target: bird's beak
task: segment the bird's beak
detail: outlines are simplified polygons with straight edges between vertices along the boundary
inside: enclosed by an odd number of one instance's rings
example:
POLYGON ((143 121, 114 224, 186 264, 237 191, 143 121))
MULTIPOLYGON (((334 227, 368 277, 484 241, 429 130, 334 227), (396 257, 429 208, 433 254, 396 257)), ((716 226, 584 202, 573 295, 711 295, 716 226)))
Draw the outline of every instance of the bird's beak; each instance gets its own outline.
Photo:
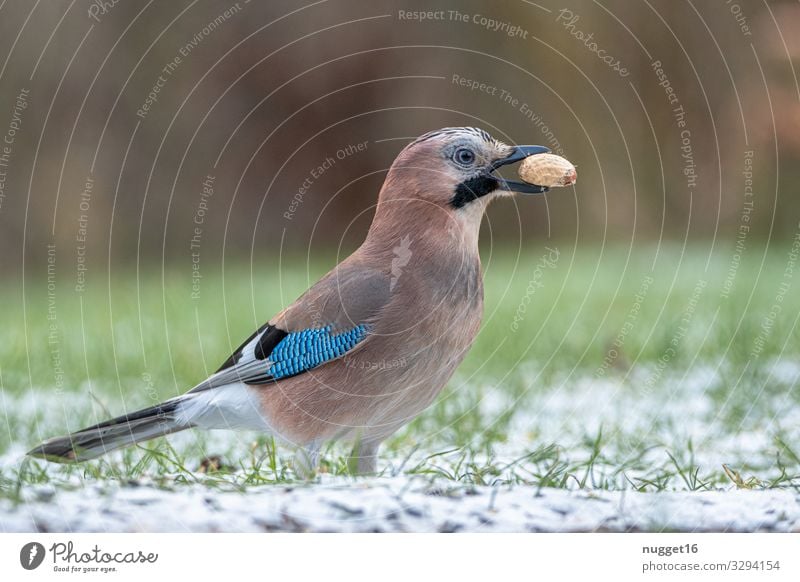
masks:
MULTIPOLYGON (((528 145, 526 146, 516 146, 510 155, 495 161, 491 164, 491 170, 492 172, 503 166, 518 162, 532 155, 545 153, 549 153, 550 149, 544 146, 534 145, 528 145)), ((506 180, 498 176, 501 189, 526 194, 540 194, 548 191, 549 187, 540 186, 517 181, 506 180)))

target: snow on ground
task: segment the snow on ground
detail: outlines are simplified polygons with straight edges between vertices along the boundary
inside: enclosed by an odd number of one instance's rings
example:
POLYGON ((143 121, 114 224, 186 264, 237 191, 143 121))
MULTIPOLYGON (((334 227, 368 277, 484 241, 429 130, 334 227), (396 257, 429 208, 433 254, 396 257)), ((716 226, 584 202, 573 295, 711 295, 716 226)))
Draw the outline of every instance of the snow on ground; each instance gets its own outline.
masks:
MULTIPOLYGON (((780 476, 778 437, 800 451, 800 409, 795 396, 800 367, 795 361, 770 364, 770 381, 751 385, 756 394, 738 394, 715 367, 697 366, 688 376, 664 377, 654 389, 644 389, 638 378, 624 383, 617 378, 567 377, 545 389, 527 391, 518 400, 488 384, 476 402, 482 427, 489 427, 508 410, 513 412, 503 432, 508 436, 491 443, 492 458, 480 459, 485 447, 476 446, 469 460, 499 466, 495 482, 514 482, 511 473, 519 469, 526 478, 544 473, 541 468, 514 461, 553 442, 561 450, 559 462, 579 462, 593 453, 586 440, 603 431, 603 450, 584 489, 571 478, 564 489, 541 489, 525 484, 483 486, 421 474, 403 474, 418 463, 451 471, 457 464, 461 450, 426 461, 426 456, 453 448, 447 428, 436 425, 436 414, 429 414, 406 444, 381 453, 382 477, 357 479, 322 474, 318 483, 250 486, 244 493, 230 485, 173 484, 169 475, 151 475, 132 481, 65 476, 60 465, 41 465, 52 482, 48 485, 24 484, 19 505, 0 494, 0 531, 501 531, 800 531, 800 493, 794 489, 738 490, 725 478, 710 483, 711 491, 690 491, 670 462, 666 452, 690 458, 702 476, 720 474, 723 463, 741 470, 744 481, 754 474, 762 484, 780 476), (631 490, 638 477, 651 479, 664 474, 663 491, 643 493, 631 490), (737 402, 743 412, 737 416, 727 414, 737 402), (597 486, 602 477, 606 491, 597 486)), ((18 397, 2 396, 10 441, 0 453, 0 471, 7 478, 15 475, 24 452, 43 438, 85 422, 101 420, 106 413, 98 410, 97 418, 85 418, 93 403, 87 391, 56 399, 44 391, 31 391, 18 397)), ((224 432, 203 433, 189 431, 170 437, 169 443, 193 471, 204 456, 219 455, 231 466, 249 454, 253 434, 224 432)), ((444 417, 457 419, 468 394, 454 390, 442 405, 456 407, 444 417)), ((520 370, 521 375, 535 383, 536 369, 520 370)))
POLYGON ((9 532, 120 532, 218 532, 284 531, 295 532, 457 532, 640 531, 753 531, 800 532, 800 494, 784 490, 760 491, 634 493, 630 491, 572 491, 526 487, 467 487, 417 478, 397 477, 356 480, 333 477, 313 486, 263 486, 243 492, 210 490, 200 486, 186 486, 170 492, 147 485, 96 485, 70 491, 42 487, 31 490, 28 501, 13 508, 8 502, 0 502, 0 531, 9 532))

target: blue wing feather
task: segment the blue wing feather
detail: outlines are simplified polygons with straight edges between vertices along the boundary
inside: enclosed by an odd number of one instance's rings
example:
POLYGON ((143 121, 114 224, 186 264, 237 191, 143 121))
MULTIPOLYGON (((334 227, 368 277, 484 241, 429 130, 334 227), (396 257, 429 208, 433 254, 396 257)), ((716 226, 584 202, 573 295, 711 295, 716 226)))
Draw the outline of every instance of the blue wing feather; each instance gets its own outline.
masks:
POLYGON ((350 350, 366 337, 367 327, 363 324, 337 334, 332 333, 331 326, 314 329, 308 329, 290 333, 282 339, 268 356, 270 362, 269 375, 276 380, 295 375, 311 369, 323 363, 340 357, 350 350))
POLYGON ((192 389, 191 392, 206 390, 235 382, 258 384, 279 380, 300 374, 344 355, 365 339, 368 333, 368 326, 361 324, 335 334, 330 325, 319 328, 312 328, 290 332, 283 331, 273 326, 264 326, 246 341, 225 363, 216 373, 192 389))

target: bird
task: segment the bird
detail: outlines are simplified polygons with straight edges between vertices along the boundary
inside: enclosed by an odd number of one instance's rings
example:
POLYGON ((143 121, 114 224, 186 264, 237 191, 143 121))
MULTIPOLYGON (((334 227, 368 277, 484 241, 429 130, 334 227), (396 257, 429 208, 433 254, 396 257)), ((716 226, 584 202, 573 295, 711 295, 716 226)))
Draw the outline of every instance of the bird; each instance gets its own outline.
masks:
POLYGON ((481 326, 484 295, 478 240, 483 215, 491 200, 516 193, 541 195, 548 187, 503 179, 495 170, 534 155, 550 152, 548 147, 508 145, 478 127, 449 127, 426 133, 407 144, 393 161, 379 192, 373 220, 363 243, 296 300, 255 331, 222 364, 217 371, 184 394, 64 436, 52 438, 29 451, 27 455, 57 462, 84 462, 123 447, 190 428, 252 430, 273 436, 295 449, 294 467, 299 475, 313 475, 318 467, 321 449, 328 442, 341 441, 352 445, 351 461, 357 474, 376 473, 380 444, 426 409, 443 389, 468 352, 481 326))

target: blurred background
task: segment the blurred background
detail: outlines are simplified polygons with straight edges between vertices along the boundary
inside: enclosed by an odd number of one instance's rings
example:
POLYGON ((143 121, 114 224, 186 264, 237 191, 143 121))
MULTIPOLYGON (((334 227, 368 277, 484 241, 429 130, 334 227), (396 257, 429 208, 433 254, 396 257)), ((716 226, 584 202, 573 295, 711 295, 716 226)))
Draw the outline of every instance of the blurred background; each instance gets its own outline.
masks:
POLYGON ((800 50, 800 9, 796 2, 678 2, 574 1, 565 6, 548 2, 283 1, 259 2, 7 0, 0 21, 0 133, 14 132, 4 169, 0 216, 0 260, 6 274, 19 273, 25 260, 45 261, 48 244, 55 244, 60 268, 83 261, 91 269, 113 264, 175 260, 191 269, 191 242, 198 225, 201 260, 207 267, 223 255, 266 258, 286 249, 306 252, 309 247, 353 249, 363 237, 386 169, 409 138, 442 126, 477 125, 510 142, 546 144, 579 165, 579 189, 552 192, 548 197, 493 205, 487 225, 493 241, 513 244, 546 237, 580 242, 707 239, 729 255, 748 202, 748 240, 791 237, 797 232, 800 198, 796 196, 800 154, 798 83, 793 64, 800 50), (214 194, 202 194, 210 175, 214 194))
POLYGON ((226 353, 360 243, 370 222, 378 191, 394 157, 413 137, 443 126, 475 125, 510 143, 546 145, 578 165, 578 184, 543 196, 504 200, 490 207, 481 240, 487 283, 487 317, 479 342, 464 370, 506 371, 523 362, 539 362, 555 374, 574 364, 603 375, 607 369, 634 370, 641 361, 683 370, 702 360, 730 360, 736 348, 743 357, 730 373, 735 375, 763 354, 784 355, 798 337, 793 285, 800 229, 800 89, 794 65, 800 52, 800 6, 795 2, 552 2, 280 1, 262 2, 49 0, 45 2, 6 0, 0 7, 0 255, 6 333, 1 382, 15 390, 28 385, 84 387, 106 376, 116 376, 121 394, 147 377, 166 394, 181 392, 224 359, 226 353))

